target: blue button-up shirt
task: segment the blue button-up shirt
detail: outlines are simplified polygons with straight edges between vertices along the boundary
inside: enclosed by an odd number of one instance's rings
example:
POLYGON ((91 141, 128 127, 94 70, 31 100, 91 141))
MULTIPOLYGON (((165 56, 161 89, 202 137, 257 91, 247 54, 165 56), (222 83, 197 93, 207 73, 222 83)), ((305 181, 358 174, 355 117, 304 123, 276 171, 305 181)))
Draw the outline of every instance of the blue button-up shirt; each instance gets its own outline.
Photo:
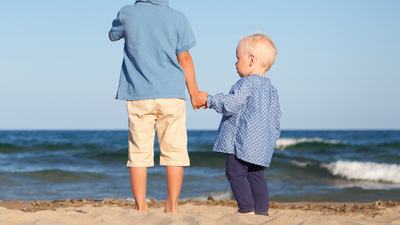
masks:
POLYGON ((280 125, 279 121, 281 114, 277 90, 272 85, 270 79, 260 75, 251 75, 240 79, 231 89, 228 95, 221 94, 212 95, 207 96, 207 106, 215 110, 223 115, 212 151, 227 154, 235 154, 237 158, 250 163, 266 167, 270 165, 276 142, 280 135, 280 125))

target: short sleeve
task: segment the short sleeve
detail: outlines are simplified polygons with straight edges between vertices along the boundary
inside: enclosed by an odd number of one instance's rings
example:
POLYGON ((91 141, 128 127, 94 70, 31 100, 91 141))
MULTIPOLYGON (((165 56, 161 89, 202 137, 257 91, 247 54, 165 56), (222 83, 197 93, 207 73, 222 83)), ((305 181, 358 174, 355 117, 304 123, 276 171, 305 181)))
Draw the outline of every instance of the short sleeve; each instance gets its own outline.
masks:
POLYGON ((184 52, 190 49, 196 45, 196 42, 195 37, 190 24, 188 20, 184 14, 181 22, 180 25, 180 27, 178 29, 178 39, 176 51, 176 54, 179 54, 184 52))
POLYGON ((115 41, 119 40, 124 37, 124 32, 123 23, 121 19, 121 12, 118 12, 117 16, 113 21, 112 23, 112 27, 110 31, 110 36, 113 41, 115 41))

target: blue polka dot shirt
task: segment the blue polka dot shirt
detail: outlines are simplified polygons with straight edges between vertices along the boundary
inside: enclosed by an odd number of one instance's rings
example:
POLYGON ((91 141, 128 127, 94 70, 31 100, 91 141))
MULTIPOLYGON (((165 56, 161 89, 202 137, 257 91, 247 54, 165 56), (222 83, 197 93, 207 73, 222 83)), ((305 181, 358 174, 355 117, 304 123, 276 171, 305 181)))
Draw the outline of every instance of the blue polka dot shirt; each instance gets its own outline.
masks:
POLYGON ((207 97, 207 107, 215 110, 223 115, 217 134, 213 148, 214 152, 229 154, 234 154, 239 159, 259 166, 269 167, 275 147, 276 142, 280 135, 280 125, 279 120, 281 116, 278 93, 276 89, 272 86, 270 79, 260 75, 251 75, 240 79, 237 83, 233 85, 228 95, 222 93, 207 97))

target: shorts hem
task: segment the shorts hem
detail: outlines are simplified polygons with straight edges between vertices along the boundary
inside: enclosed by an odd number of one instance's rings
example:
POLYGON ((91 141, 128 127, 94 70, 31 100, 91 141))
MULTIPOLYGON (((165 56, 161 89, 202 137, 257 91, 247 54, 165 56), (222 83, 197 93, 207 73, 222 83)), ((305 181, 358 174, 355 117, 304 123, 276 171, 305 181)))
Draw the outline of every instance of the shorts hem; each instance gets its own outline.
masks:
POLYGON ((170 162, 172 161, 166 162, 161 162, 160 160, 160 166, 181 166, 186 167, 190 166, 190 162, 186 161, 176 161, 170 162))
POLYGON ((137 163, 129 162, 125 165, 128 167, 154 167, 154 163, 149 164, 147 163, 137 163))

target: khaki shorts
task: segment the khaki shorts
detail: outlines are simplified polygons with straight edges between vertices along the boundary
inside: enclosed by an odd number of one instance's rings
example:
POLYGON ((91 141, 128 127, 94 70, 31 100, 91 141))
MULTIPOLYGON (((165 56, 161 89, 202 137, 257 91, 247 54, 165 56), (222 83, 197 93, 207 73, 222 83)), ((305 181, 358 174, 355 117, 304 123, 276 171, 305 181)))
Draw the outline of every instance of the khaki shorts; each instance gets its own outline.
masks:
POLYGON ((127 167, 149 167, 154 166, 154 148, 155 128, 157 131, 158 140, 160 147, 160 165, 167 166, 189 166, 190 164, 187 148, 186 113, 186 109, 185 100, 176 98, 170 99, 157 99, 126 101, 127 108, 129 119, 129 153, 127 167))

